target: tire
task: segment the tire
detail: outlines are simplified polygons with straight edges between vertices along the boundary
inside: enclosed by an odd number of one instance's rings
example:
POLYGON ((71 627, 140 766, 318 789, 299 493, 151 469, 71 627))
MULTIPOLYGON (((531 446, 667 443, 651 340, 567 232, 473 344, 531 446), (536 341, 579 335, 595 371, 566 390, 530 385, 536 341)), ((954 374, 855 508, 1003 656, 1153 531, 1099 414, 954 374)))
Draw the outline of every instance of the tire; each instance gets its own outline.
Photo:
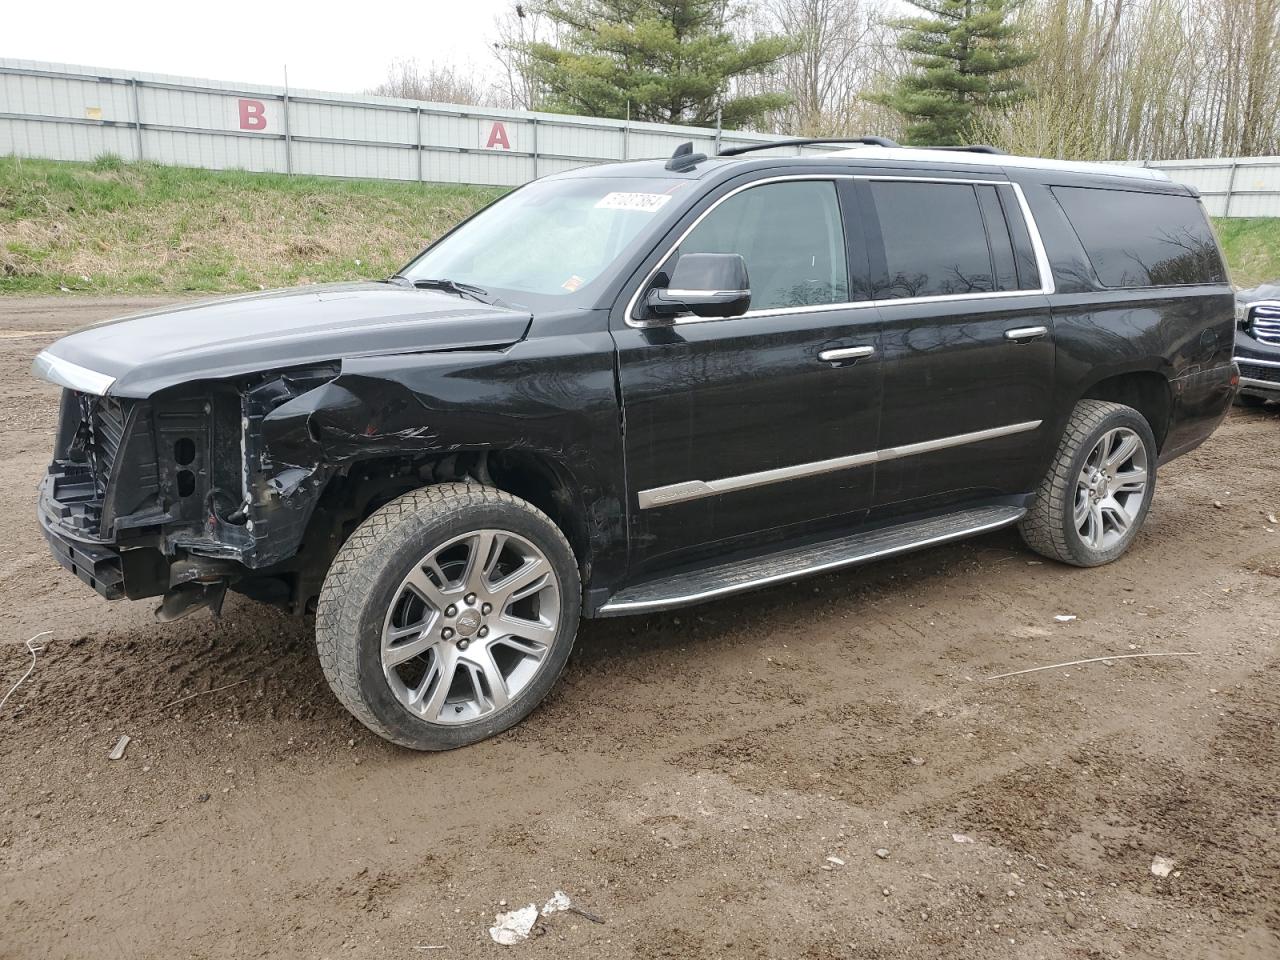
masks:
POLYGON ((391 742, 417 750, 444 750, 471 744, 501 732, 525 718, 553 687, 570 657, 581 611, 581 586, 574 552, 557 526, 533 505, 499 490, 478 484, 446 483, 410 492, 383 506, 361 524, 337 554, 327 574, 317 606, 316 644, 325 677, 341 703, 366 727, 391 742))
POLYGON ((1024 541, 1036 553, 1069 564, 1086 568, 1112 562, 1128 549, 1147 515, 1155 487, 1157 452, 1155 439, 1149 423, 1137 410, 1117 403, 1085 399, 1075 406, 1049 469, 1036 490, 1033 503, 1018 527, 1024 541))
POLYGON ((1235 399, 1235 403, 1241 407, 1250 408, 1258 408, 1263 406, 1268 402, 1267 398, 1254 394, 1238 393, 1235 399))

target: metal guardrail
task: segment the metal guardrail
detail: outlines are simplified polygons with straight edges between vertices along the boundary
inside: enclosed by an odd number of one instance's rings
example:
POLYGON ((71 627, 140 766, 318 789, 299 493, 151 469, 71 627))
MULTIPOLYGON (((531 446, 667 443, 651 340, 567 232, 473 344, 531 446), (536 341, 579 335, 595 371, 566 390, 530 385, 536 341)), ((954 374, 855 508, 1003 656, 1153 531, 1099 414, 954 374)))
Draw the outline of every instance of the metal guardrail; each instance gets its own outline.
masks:
POLYGON ((84 160, 109 151, 133 159, 219 168, 228 167, 328 175, 499 184, 517 184, 547 172, 588 163, 668 155, 681 141, 690 140, 712 152, 722 144, 757 144, 783 139, 770 135, 518 111, 434 104, 369 96, 354 96, 0 59, 0 153, 84 160), (384 150, 411 151, 418 156, 410 174, 401 163, 377 163, 375 154, 384 150), (450 169, 432 168, 432 155, 454 155, 450 169), (183 136, 204 138, 198 150, 182 143, 183 136), (273 146, 269 152, 249 150, 252 141, 273 146), (83 136, 65 136, 67 130, 78 128, 83 136), (132 134, 127 143, 118 133, 125 130, 132 134))
MULTIPOLYGON (((0 154, 87 161, 105 153, 175 165, 364 178, 511 185, 583 164, 669 155, 680 142, 693 140, 695 149, 714 154, 719 147, 769 143, 783 138, 765 134, 421 102, 364 95, 348 95, 0 58, 0 154)), ((1210 212, 1218 217, 1280 216, 1280 157, 1135 162, 1161 170, 1199 190, 1210 212)), ((825 151, 820 147, 784 149, 793 154, 825 151)))

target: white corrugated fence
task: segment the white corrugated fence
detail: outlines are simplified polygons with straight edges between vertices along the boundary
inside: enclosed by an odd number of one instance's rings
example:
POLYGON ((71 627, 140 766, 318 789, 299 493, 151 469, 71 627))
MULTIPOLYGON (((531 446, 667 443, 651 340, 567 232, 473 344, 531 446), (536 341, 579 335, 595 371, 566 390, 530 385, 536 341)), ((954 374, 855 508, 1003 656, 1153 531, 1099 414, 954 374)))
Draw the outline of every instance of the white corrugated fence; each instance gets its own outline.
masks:
MULTIPOLYGON (((88 161, 104 154, 181 166, 395 180, 510 185, 585 164, 624 159, 669 156, 680 143, 693 140, 695 150, 713 154, 717 147, 764 143, 783 138, 762 134, 431 103, 363 95, 350 95, 0 58, 0 155, 88 161)), ((1199 189, 1211 214, 1231 217, 1280 216, 1280 157, 1158 161, 1145 163, 1199 189)))

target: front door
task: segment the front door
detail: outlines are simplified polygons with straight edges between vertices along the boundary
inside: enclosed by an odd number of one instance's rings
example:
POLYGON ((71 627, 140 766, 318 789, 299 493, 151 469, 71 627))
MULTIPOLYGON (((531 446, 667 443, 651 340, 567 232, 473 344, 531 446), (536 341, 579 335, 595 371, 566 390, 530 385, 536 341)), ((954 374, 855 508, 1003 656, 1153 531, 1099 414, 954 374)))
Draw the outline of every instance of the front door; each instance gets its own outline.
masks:
POLYGON ((1023 494, 1034 488, 1047 443, 1054 381, 1053 324, 1044 288, 1050 284, 1047 265, 1038 254, 1017 188, 1006 182, 874 177, 857 181, 864 208, 875 211, 864 217, 882 327, 883 402, 873 510, 875 518, 909 514, 975 500, 1023 494))
POLYGON ((852 523, 864 515, 871 501, 881 385, 877 312, 866 298, 866 253, 852 208, 856 203, 850 178, 791 177, 720 189, 690 224, 678 227, 671 249, 632 300, 626 322, 615 325, 624 421, 633 575, 643 575, 709 554, 724 555, 785 537, 852 523), (745 316, 712 320, 690 318, 647 324, 637 306, 648 288, 664 281, 681 252, 739 253, 747 261, 752 303, 745 316))

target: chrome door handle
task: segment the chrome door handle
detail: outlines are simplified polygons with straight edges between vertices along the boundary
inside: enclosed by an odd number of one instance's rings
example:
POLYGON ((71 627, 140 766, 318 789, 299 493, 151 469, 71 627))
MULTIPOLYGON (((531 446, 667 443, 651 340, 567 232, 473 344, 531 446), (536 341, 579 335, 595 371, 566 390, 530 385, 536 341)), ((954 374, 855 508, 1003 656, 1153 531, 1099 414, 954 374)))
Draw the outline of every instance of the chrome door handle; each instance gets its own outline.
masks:
POLYGON ((854 347, 825 349, 819 352, 818 357, 821 361, 829 362, 834 361, 859 359, 871 356, 875 353, 875 346, 856 346, 854 347))
POLYGON ((1048 330, 1046 326, 1041 325, 1018 328, 1007 329, 1004 334, 1005 338, 1011 341, 1020 342, 1036 339, 1047 334, 1048 330))

